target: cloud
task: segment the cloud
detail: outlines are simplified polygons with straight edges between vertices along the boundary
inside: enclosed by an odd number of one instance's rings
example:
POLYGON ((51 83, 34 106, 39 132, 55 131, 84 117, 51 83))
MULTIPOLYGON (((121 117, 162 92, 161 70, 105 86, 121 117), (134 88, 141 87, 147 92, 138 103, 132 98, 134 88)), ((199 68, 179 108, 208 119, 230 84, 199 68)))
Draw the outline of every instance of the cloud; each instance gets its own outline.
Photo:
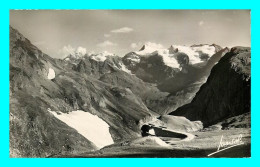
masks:
POLYGON ((132 43, 131 42, 130 47, 134 49, 136 48, 140 48, 143 44, 143 42, 139 42, 137 43, 132 43))
POLYGON ((75 52, 75 48, 74 48, 70 45, 66 45, 68 46, 64 46, 63 48, 58 51, 58 55, 59 54, 63 57, 65 57, 69 55, 70 54, 74 54, 75 52))
POLYGON ((87 54, 91 55, 97 53, 95 51, 91 51, 87 54))
POLYGON ((135 43, 131 43, 130 46, 132 48, 136 48, 138 45, 135 43))
POLYGON ((76 49, 75 53, 78 54, 80 54, 85 55, 87 52, 86 48, 84 48, 80 46, 76 49))
POLYGON ((162 44, 150 42, 149 41, 145 42, 131 43, 130 46, 133 50, 134 49, 138 48, 139 50, 143 45, 147 45, 145 46, 149 48, 160 49, 164 49, 164 46, 162 44))
POLYGON ((116 30, 111 30, 112 33, 128 33, 133 31, 133 29, 128 27, 122 27, 124 28, 114 29, 116 30))
POLYGON ((104 34, 104 38, 105 37, 107 38, 111 36, 111 34, 104 34))
POLYGON ((201 21, 197 24, 200 26, 204 25, 204 21, 201 21))
POLYGON ((96 45, 99 47, 103 47, 112 46, 116 46, 117 44, 112 42, 108 40, 105 41, 96 45))
POLYGON ((87 52, 86 48, 80 46, 76 48, 75 48, 70 45, 66 45, 68 46, 65 46, 61 49, 58 51, 58 54, 62 57, 60 58, 64 58, 68 56, 69 55, 85 55, 87 52))
POLYGON ((159 49, 164 49, 164 46, 162 44, 150 42, 145 42, 145 44, 147 47, 159 49))

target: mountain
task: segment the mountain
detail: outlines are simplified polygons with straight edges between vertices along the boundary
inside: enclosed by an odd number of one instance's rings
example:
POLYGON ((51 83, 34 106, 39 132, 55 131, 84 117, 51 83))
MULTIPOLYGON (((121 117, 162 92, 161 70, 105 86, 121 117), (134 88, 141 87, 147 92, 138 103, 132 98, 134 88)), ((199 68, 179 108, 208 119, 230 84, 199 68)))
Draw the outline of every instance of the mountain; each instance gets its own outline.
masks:
POLYGON ((212 68, 220 59, 223 55, 229 51, 228 47, 223 49, 219 46, 214 44, 210 45, 205 44, 188 46, 172 45, 167 49, 166 49, 159 45, 150 44, 148 43, 142 47, 139 51, 135 52, 131 52, 125 55, 122 59, 123 62, 128 69, 132 71, 130 72, 145 82, 155 84, 158 89, 162 92, 166 92, 170 94, 165 99, 165 104, 170 103, 170 105, 164 105, 157 106, 158 102, 148 99, 147 101, 150 106, 151 103, 155 110, 160 110, 159 114, 166 114, 191 101, 200 87, 206 80, 212 68))
POLYGON ((55 80, 54 75, 58 75, 62 70, 56 61, 42 52, 16 30, 10 27, 10 157, 44 157, 53 154, 78 151, 81 152, 88 150, 96 150, 97 148, 94 144, 85 138, 76 131, 62 122, 56 119, 46 109, 51 106, 56 106, 57 103, 51 96, 56 93, 61 95, 58 86, 52 81, 55 80))
MULTIPOLYGON (((70 155, 99 150, 110 145, 117 145, 133 139, 140 138, 142 133, 141 128, 144 125, 159 119, 158 125, 168 125, 173 128, 198 130, 204 127, 199 121, 191 121, 183 117, 175 117, 165 115, 185 104, 190 103, 200 87, 206 80, 213 66, 219 66, 218 62, 229 51, 228 47, 223 49, 216 45, 194 45, 189 47, 173 45, 166 49, 161 46, 145 45, 138 51, 129 53, 122 57, 107 52, 97 53, 76 52, 69 55, 64 59, 55 59, 44 53, 16 30, 10 27, 10 136, 10 157, 46 157, 59 155, 70 155), (186 123, 190 124, 183 127, 186 123)), ((237 68, 239 72, 242 65, 238 63, 237 68)), ((202 118, 203 124, 206 120, 202 118)), ((238 59, 233 61, 237 63, 238 59)))
MULTIPOLYGON (((158 84, 160 89, 163 91, 171 92, 175 92, 174 90, 164 89, 164 88, 169 86, 167 84, 171 83, 170 79, 177 80, 184 75, 185 80, 190 80, 189 84, 190 83, 195 80, 186 79, 191 76, 195 76, 200 75, 195 79, 199 79, 202 75, 203 76, 207 75, 206 70, 211 69, 214 64, 221 58, 228 49, 226 48, 223 49, 219 46, 214 44, 210 45, 196 45, 190 46, 172 45, 167 49, 153 45, 148 43, 142 47, 139 51, 135 52, 131 52, 127 54, 123 57, 123 62, 131 72, 144 81, 158 84)), ((181 85, 185 85, 184 83, 180 83, 181 85)))
POLYGON ((203 122, 204 126, 208 126, 221 121, 225 119, 247 113, 251 110, 250 106, 251 96, 250 89, 251 91, 251 49, 246 47, 234 47, 227 53, 221 59, 213 68, 205 84, 203 84, 191 103, 185 105, 170 113, 170 115, 183 116, 189 119, 194 121, 199 120, 203 122))
MULTIPOLYGON (((109 75, 115 72, 127 78, 132 76, 131 75, 114 67, 111 69, 111 62, 116 62, 116 60, 100 62, 92 61, 90 72, 94 70, 93 74, 99 73, 98 76, 85 73, 80 66, 85 67, 83 62, 79 66, 72 63, 65 60, 54 59, 45 54, 32 44, 16 30, 10 27, 10 157, 44 157, 56 154, 62 154, 77 153, 94 150, 98 149, 97 144, 89 138, 86 138, 84 133, 80 133, 82 128, 79 121, 75 121, 87 117, 85 120, 89 120, 92 116, 98 116, 110 127, 106 133, 110 134, 114 142, 134 137, 140 136, 139 124, 147 119, 149 120, 153 115, 145 105, 141 99, 128 88, 110 84, 101 81, 98 77, 103 73, 109 75), (72 118, 75 122, 68 122, 68 118, 72 118), (69 125, 73 124, 73 128, 69 125)), ((100 128, 99 124, 93 124, 92 128, 100 128)))

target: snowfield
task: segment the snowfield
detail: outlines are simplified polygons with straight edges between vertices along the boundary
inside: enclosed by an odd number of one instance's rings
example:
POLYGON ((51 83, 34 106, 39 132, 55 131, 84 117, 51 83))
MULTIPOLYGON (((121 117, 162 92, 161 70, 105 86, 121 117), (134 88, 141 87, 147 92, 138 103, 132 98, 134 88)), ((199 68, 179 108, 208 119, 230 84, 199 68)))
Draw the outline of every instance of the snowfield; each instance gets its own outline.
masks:
POLYGON ((207 53, 210 58, 214 53, 215 55, 215 51, 216 51, 214 46, 206 45, 200 46, 196 46, 192 47, 179 45, 171 45, 175 48, 178 48, 178 52, 182 52, 188 55, 189 56, 189 60, 191 64, 195 64, 200 63, 202 62, 200 58, 199 57, 199 52, 205 53, 206 55, 207 53))
MULTIPOLYGON (((177 61, 173 55, 174 54, 169 54, 169 50, 168 49, 164 49, 161 45, 156 46, 158 45, 153 46, 155 45, 146 44, 144 50, 135 52, 136 54, 144 56, 148 56, 150 54, 154 52, 156 52, 160 55, 161 55, 165 64, 170 67, 175 68, 179 68, 180 70, 180 65, 177 61)), ((139 61, 138 63, 140 62, 140 58, 139 57, 139 61)))
POLYGON ((109 126, 107 123, 97 116, 81 110, 73 111, 68 113, 64 113, 52 111, 49 108, 48 111, 54 115, 57 118, 76 130, 83 136, 93 143, 99 148, 103 148, 105 146, 110 145, 114 143, 110 133, 109 130, 109 126))
POLYGON ((55 78, 55 71, 51 68, 49 68, 49 70, 47 78, 50 80, 55 78))
MULTIPOLYGON (((157 45, 150 43, 148 43, 144 45, 144 49, 139 51, 134 52, 138 55, 143 56, 148 56, 152 53, 156 52, 160 55, 161 55, 165 64, 166 65, 173 68, 179 68, 181 71, 181 69, 180 65, 176 59, 175 54, 171 54, 169 53, 169 49, 164 48, 162 45, 157 45)), ((210 57, 217 52, 214 46, 207 45, 195 46, 189 46, 177 45, 173 45, 171 46, 175 49, 178 49, 178 52, 181 52, 187 54, 189 58, 189 63, 191 64, 195 64, 203 62, 200 57, 200 52, 206 54, 210 57)), ((134 57, 132 57, 127 59, 134 61, 134 57)), ((140 62, 140 58, 135 60, 139 60, 135 62, 139 63, 140 62)))
POLYGON ((161 55, 162 55, 163 60, 165 64, 166 65, 173 68, 179 68, 181 71, 181 67, 180 65, 174 56, 174 54, 169 54, 169 51, 168 50, 164 50, 162 53, 162 51, 160 52, 159 50, 158 54, 161 55))

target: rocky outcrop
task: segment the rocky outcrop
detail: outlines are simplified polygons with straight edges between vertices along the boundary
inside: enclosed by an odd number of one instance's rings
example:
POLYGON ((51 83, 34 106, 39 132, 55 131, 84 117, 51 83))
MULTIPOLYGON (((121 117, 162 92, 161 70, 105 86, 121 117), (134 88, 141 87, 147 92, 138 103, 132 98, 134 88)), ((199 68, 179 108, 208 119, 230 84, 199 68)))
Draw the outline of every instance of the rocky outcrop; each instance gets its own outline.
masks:
POLYGON ((245 113, 250 112, 250 108, 251 94, 250 90, 251 88, 251 49, 244 47, 233 47, 231 51, 226 54, 221 59, 213 68, 207 81, 200 89, 194 98, 191 103, 185 105, 170 113, 170 115, 183 116, 190 120, 195 121, 199 120, 203 122, 204 126, 208 126, 218 122, 224 119, 245 113))

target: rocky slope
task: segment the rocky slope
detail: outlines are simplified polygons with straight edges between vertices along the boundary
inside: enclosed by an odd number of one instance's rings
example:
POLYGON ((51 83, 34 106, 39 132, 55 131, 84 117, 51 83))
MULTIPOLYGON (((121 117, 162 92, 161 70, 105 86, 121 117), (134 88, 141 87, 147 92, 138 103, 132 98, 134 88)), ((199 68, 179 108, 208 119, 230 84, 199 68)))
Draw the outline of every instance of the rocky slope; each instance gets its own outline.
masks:
POLYGON ((183 116, 189 119, 194 121, 199 120, 203 122, 204 126, 208 126, 230 117, 236 116, 245 113, 250 112, 250 107, 251 95, 250 91, 251 87, 251 49, 244 47, 235 47, 222 58, 216 66, 214 66, 208 79, 206 83, 202 85, 195 97, 190 104, 185 105, 170 113, 172 115, 183 116))
MULTIPOLYGON (((76 67, 71 63, 67 63, 63 60, 54 59, 43 53, 28 40, 17 31, 10 27, 10 157, 43 157, 61 153, 63 154, 85 152, 97 149, 95 145, 87 139, 65 123, 58 119, 51 113, 48 110, 60 112, 69 114, 74 111, 81 110, 88 112, 101 118, 109 125, 109 130, 114 142, 130 138, 140 136, 139 122, 149 120, 152 115, 141 99, 137 96, 129 89, 106 83, 99 80, 96 75, 92 76, 85 73, 80 68, 70 69, 76 67)), ((116 72, 112 70, 108 67, 103 70, 111 70, 110 72, 116 72)), ((128 74, 122 70, 118 72, 128 74)))
POLYGON ((49 98, 51 91, 54 91, 58 89, 56 85, 52 81, 48 79, 49 68, 54 69, 57 73, 60 69, 56 66, 55 61, 39 50, 18 32, 12 28, 10 28, 10 141, 10 157, 45 157, 54 154, 70 152, 82 152, 88 150, 95 150, 96 146, 77 132, 76 130, 71 128, 62 122, 54 118, 46 109, 51 105, 47 103, 53 99, 49 98))

